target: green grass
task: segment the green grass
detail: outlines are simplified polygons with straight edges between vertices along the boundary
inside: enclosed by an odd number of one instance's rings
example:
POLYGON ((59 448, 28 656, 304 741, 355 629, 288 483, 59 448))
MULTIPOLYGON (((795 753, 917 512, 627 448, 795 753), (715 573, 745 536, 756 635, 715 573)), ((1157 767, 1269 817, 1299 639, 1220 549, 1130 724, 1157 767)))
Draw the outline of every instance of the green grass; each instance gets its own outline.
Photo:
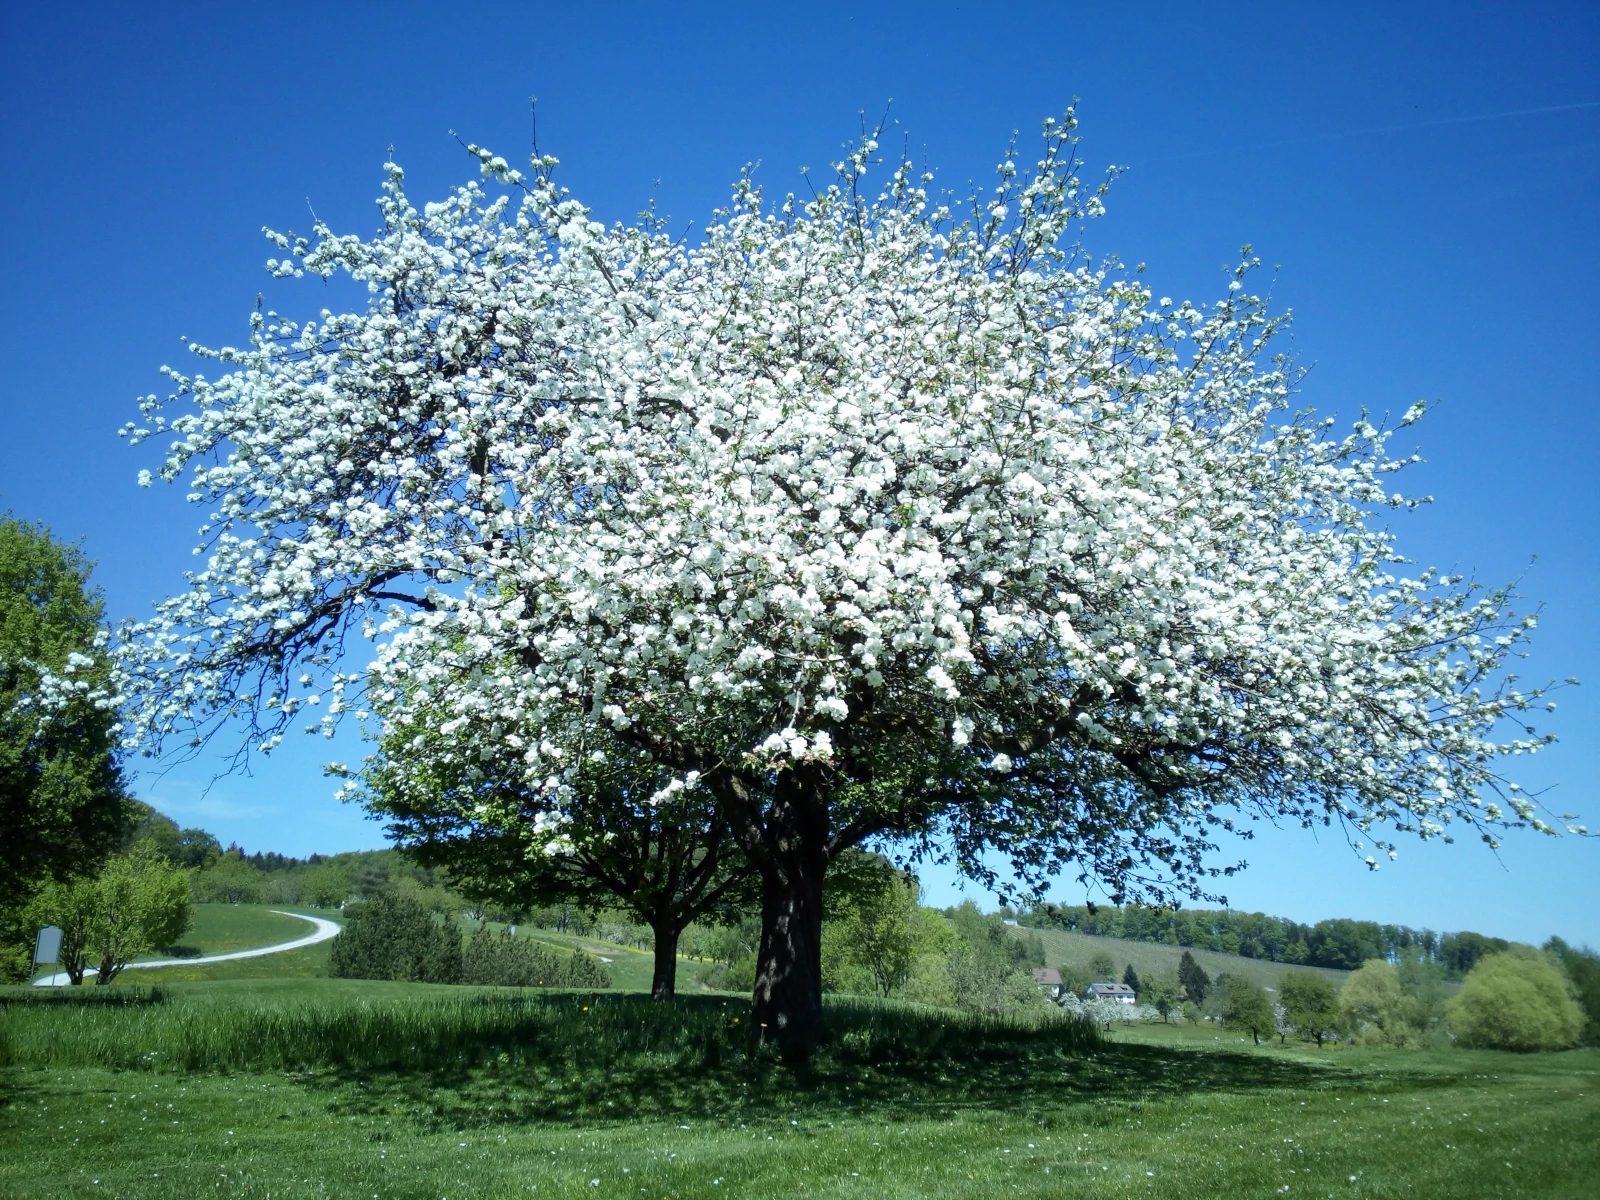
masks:
MULTIPOLYGON (((600 958, 612 978, 614 988, 619 991, 648 992, 652 984, 654 968, 654 951, 621 945, 600 939, 567 934, 545 929, 520 926, 517 936, 530 938, 557 949, 567 951, 580 950, 600 958)), ((676 986, 680 994, 692 994, 702 992, 698 980, 700 972, 711 964, 679 956, 676 963, 676 986)), ((469 931, 477 926, 472 922, 463 926, 469 931)), ((491 928, 498 930, 505 926, 491 923, 491 928)))
POLYGON ((1094 1047, 1072 1026, 1011 1024, 896 1006, 840 1002, 828 1008, 835 1042, 806 1069, 790 1068, 747 1044, 738 1001, 696 998, 663 1008, 636 996, 558 995, 335 980, 236 982, 164 986, 159 1002, 90 1003, 9 993, 0 1024, 12 1063, 0 1077, 0 1195, 190 1197, 197 1187, 247 1196, 534 1197, 887 1197, 1588 1196, 1600 1172, 1600 1051, 1542 1055, 1255 1047, 1206 1026, 1138 1026, 1094 1047))
POLYGON ((147 987, 154 984, 231 980, 291 980, 328 977, 331 942, 324 943, 271 955, 215 963, 142 969, 121 973, 112 986, 147 987))
MULTIPOLYGON (((1185 947, 1096 936, 1061 930, 1016 928, 1017 935, 1037 934, 1043 943, 1047 966, 1069 966, 1086 972, 1092 959, 1099 954, 1108 954, 1116 964, 1114 974, 1120 980, 1124 966, 1131 963, 1142 979, 1163 975, 1175 975, 1185 947)), ((1275 988, 1284 971, 1295 969, 1292 965, 1198 949, 1187 949, 1212 979, 1223 973, 1242 975, 1264 986, 1275 988)), ((1314 967, 1338 988, 1350 972, 1314 967)))
POLYGON ((144 958, 196 957, 259 947, 296 939, 312 932, 312 927, 305 921, 281 914, 264 905, 195 904, 192 909, 191 928, 180 938, 179 945, 151 952, 144 958))

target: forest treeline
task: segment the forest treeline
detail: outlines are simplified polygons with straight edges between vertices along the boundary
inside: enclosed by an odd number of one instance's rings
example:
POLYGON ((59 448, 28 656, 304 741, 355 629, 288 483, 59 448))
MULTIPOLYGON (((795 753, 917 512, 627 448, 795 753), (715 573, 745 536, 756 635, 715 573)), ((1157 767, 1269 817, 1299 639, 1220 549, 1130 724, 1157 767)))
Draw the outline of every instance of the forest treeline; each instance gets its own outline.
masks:
POLYGON ((1508 950, 1510 942, 1470 931, 1440 933, 1401 925, 1337 918, 1307 924, 1263 914, 1211 909, 1160 909, 1131 906, 1079 906, 1046 904, 1009 914, 1023 927, 1066 930, 1090 935, 1207 950, 1298 966, 1354 970, 1373 958, 1391 962, 1416 961, 1440 967, 1447 978, 1462 978, 1483 956, 1508 950))

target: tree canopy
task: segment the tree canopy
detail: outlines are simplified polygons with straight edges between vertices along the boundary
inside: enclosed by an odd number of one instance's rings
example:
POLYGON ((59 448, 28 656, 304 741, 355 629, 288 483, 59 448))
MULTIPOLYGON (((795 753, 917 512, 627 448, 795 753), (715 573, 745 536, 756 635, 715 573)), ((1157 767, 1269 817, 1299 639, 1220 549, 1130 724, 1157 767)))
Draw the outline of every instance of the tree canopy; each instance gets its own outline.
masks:
POLYGON ((117 690, 102 623, 102 600, 89 581, 91 566, 78 548, 55 541, 47 530, 7 514, 0 514, 0 910, 10 913, 42 882, 93 871, 122 840, 128 820, 127 797, 119 764, 117 690))
POLYGON ((1205 308, 1158 297, 1131 272, 1086 258, 1073 231, 1102 210, 1104 187, 1081 181, 1072 113, 1047 123, 1033 167, 1008 152, 995 190, 964 205, 936 196, 911 162, 880 163, 877 135, 865 137, 812 199, 768 199, 749 174, 698 242, 675 239, 657 218, 606 228, 554 183, 548 155, 525 177, 489 151, 469 146, 501 193, 473 184, 418 210, 391 164, 376 237, 275 235, 279 277, 348 275, 370 289, 367 311, 300 321, 258 310, 247 346, 196 352, 224 368, 216 378, 172 372, 176 395, 146 400, 134 438, 177 437, 159 471, 215 510, 204 567, 126 643, 147 735, 193 737, 246 712, 266 750, 306 715, 325 733, 352 707, 392 730, 425 713, 440 719, 420 754, 517 757, 526 787, 559 814, 579 763, 618 738, 671 774, 673 788, 706 790, 761 879, 764 921, 755 1015, 800 1049, 819 1038, 821 885, 830 860, 870 838, 949 847, 966 872, 990 881, 995 850, 1033 887, 1063 869, 1105 883, 1114 899, 1199 893, 1229 867, 1210 863, 1211 833, 1249 815, 1351 825, 1381 853, 1396 829, 1434 837, 1459 820, 1482 832, 1543 821, 1496 764, 1542 742, 1521 724, 1503 741, 1495 726, 1539 700, 1500 669, 1533 621, 1513 615, 1507 595, 1402 566, 1392 535, 1370 515, 1412 503, 1391 490, 1390 431, 1361 418, 1346 437, 1288 406, 1296 373, 1271 345, 1286 323, 1252 287, 1248 250, 1221 300, 1205 308), (345 670, 346 635, 378 642, 367 671, 345 670))
POLYGON ((1575 998, 1573 986, 1557 961, 1551 956, 1525 947, 1486 956, 1470 970, 1460 990, 1447 1005, 1448 1020, 1460 1044, 1473 1047, 1526 1051, 1561 1049, 1575 1044, 1585 1025, 1585 1014, 1575 998))

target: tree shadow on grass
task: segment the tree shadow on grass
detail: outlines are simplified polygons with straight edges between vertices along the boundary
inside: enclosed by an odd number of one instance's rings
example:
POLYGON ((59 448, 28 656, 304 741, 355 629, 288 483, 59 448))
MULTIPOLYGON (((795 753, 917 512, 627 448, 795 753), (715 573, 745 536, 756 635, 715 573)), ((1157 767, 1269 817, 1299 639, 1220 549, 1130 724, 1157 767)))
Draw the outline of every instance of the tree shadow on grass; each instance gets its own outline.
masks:
POLYGON ((1093 1106, 1088 1119, 1107 1123, 1147 1103, 1186 1094, 1322 1089, 1349 1085, 1352 1074, 1336 1067, 1255 1055, 1116 1044, 1082 1054, 994 1041, 931 1060, 857 1062, 825 1050, 806 1067, 791 1067, 758 1052, 715 1063, 637 1062, 609 1066, 488 1065, 403 1072, 338 1071, 300 1077, 307 1088, 325 1094, 335 1114, 400 1117, 428 1129, 457 1129, 529 1122, 602 1122, 682 1118, 730 1122, 794 1119, 811 1122, 842 1118, 896 1120, 936 1118, 964 1111, 992 1111, 1049 1125, 1061 1120, 1076 1105, 1093 1106))

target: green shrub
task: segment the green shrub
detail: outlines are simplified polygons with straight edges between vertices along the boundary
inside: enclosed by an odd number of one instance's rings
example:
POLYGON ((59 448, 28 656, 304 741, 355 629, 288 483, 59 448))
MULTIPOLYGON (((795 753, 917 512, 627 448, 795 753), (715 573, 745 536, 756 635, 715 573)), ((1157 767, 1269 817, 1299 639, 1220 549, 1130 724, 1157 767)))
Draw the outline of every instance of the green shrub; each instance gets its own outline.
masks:
POLYGON ((1340 994, 1341 1010, 1348 1028, 1365 1044, 1411 1047, 1422 1045, 1425 1023, 1421 1001, 1404 993, 1399 972, 1395 966, 1381 959, 1371 959, 1348 977, 1340 994))
POLYGON ((481 928, 469 939, 462 958, 461 982, 470 984, 519 987, 609 988, 612 982, 609 973, 594 957, 581 951, 563 954, 528 938, 515 938, 507 930, 497 934, 481 928))
POLYGON ((461 937, 456 930, 441 923, 422 904, 408 896, 381 893, 347 910, 345 927, 331 943, 331 972, 338 977, 441 983, 459 983, 462 975, 461 937))
POLYGON ((1469 972, 1460 991, 1448 1004, 1447 1017, 1459 1043, 1469 1047, 1526 1051, 1551 1050, 1573 1046, 1583 1029, 1586 1016, 1574 998, 1568 976, 1549 956, 1530 949, 1516 949, 1483 957, 1469 972))

